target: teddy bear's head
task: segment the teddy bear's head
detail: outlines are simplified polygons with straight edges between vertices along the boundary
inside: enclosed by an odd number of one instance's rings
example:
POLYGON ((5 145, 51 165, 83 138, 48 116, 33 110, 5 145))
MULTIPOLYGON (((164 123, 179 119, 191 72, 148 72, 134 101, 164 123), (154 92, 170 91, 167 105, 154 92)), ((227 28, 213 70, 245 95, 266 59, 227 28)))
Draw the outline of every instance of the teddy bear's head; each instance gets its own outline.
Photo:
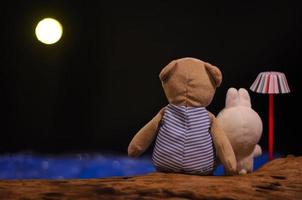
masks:
POLYGON ((179 105, 193 107, 204 107, 208 106, 211 102, 215 93, 217 87, 221 84, 222 78, 222 74, 218 68, 206 62, 193 58, 182 58, 173 61, 163 68, 159 76, 165 93, 168 100, 170 104, 179 105))

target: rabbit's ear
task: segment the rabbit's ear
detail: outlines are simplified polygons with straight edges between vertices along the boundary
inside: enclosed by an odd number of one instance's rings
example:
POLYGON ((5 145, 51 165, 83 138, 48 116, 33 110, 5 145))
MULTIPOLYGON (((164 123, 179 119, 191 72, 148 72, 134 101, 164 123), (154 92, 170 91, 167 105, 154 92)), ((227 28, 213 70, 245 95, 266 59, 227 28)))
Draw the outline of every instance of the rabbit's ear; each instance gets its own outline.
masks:
POLYGON ((247 107, 251 107, 251 102, 249 94, 247 90, 243 88, 240 88, 239 91, 239 99, 240 105, 247 107))
POLYGON ((229 88, 227 92, 225 106, 227 108, 237 106, 239 103, 239 97, 237 89, 233 88, 229 88))

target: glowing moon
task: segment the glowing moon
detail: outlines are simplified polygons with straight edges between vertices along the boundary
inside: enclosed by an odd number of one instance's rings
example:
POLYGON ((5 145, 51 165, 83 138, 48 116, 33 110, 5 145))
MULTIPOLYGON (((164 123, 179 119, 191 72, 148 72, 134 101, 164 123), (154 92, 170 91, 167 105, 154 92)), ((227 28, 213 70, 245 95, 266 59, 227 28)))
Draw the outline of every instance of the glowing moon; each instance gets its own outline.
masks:
POLYGON ((35 32, 37 39, 43 43, 48 44, 53 44, 60 40, 61 36, 62 36, 63 30, 62 26, 57 20, 50 18, 45 18, 38 23, 36 27, 35 32))

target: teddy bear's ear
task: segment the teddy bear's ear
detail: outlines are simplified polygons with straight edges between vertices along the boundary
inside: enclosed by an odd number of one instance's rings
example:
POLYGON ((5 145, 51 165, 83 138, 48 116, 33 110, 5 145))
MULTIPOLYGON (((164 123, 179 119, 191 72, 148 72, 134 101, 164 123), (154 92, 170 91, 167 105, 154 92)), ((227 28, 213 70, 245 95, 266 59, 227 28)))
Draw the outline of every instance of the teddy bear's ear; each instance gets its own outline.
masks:
POLYGON ((240 105, 248 107, 251 107, 251 102, 249 94, 247 90, 243 88, 240 88, 238 94, 239 92, 239 97, 240 105))
POLYGON ((176 69, 178 64, 176 63, 178 62, 173 61, 171 62, 166 66, 163 68, 159 75, 159 77, 162 82, 166 82, 169 78, 174 73, 176 69))
POLYGON ((239 95, 237 89, 233 88, 229 88, 227 92, 225 106, 227 108, 233 107, 238 105, 239 103, 239 95))
POLYGON ((216 88, 217 87, 219 87, 222 81, 222 76, 221 72, 217 67, 212 65, 208 63, 205 63, 205 67, 209 74, 210 74, 212 80, 213 79, 215 83, 216 88))

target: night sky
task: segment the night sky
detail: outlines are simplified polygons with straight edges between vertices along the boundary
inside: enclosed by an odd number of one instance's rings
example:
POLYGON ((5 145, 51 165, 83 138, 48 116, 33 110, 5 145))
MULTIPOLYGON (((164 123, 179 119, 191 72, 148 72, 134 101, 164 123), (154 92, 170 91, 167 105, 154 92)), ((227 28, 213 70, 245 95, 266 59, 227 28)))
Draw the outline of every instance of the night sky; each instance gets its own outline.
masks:
MULTIPOLYGON (((292 93, 275 96, 275 149, 282 154, 302 155, 299 126, 301 111, 299 89, 301 81, 299 70, 302 66, 302 4, 294 1, 266 1, 256 2, 230 1, 202 3, 166 1, 161 3, 149 2, 132 3, 128 1, 117 2, 44 0, 40 1, 13 1, 1 6, 2 31, 0 77, 0 153, 30 151, 52 153, 100 151, 107 151, 126 154, 127 146, 134 134, 158 112, 167 103, 158 76, 161 69, 173 59, 190 56, 212 63, 221 69, 224 79, 208 109, 216 115, 224 107, 225 95, 228 87, 249 88, 260 72, 269 70, 285 72, 292 93), (34 34, 35 25, 44 17, 54 17, 62 23, 64 30, 63 36, 59 42, 50 46, 44 45, 37 40, 34 34)), ((264 128, 260 145, 267 150, 267 140, 268 96, 250 92, 254 110, 258 112, 263 121, 264 128)))

